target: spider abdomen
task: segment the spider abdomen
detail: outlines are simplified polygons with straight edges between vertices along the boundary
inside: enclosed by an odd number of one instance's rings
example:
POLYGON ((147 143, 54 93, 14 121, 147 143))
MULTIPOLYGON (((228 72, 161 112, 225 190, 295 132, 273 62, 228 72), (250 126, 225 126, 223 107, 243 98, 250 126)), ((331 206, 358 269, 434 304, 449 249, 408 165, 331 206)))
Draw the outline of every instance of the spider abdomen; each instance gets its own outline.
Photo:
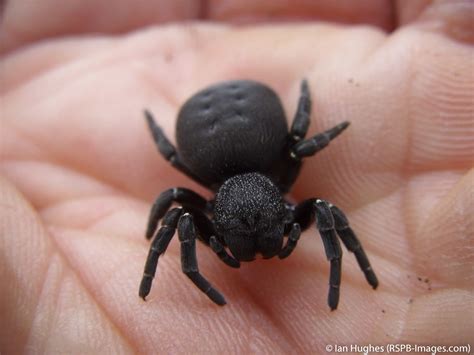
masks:
POLYGON ((184 164, 200 178, 211 185, 218 185, 233 175, 254 171, 267 172, 280 157, 287 138, 288 132, 286 118, 280 100, 273 90, 257 82, 243 80, 241 81, 230 81, 209 87, 192 96, 182 107, 178 116, 176 134, 179 154, 184 164))

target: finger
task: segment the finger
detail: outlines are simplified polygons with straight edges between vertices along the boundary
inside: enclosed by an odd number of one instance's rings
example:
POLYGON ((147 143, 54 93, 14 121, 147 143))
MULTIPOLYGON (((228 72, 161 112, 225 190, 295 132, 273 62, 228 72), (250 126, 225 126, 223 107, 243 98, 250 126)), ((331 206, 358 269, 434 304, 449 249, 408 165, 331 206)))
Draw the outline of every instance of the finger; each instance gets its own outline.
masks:
POLYGON ((427 215, 421 211, 415 211, 418 216, 419 223, 413 226, 415 231, 412 243, 416 256, 416 267, 420 270, 420 274, 428 277, 431 282, 472 290, 474 278, 472 271, 474 263, 474 255, 471 251, 474 247, 474 201, 473 197, 474 185, 474 168, 465 175, 430 208, 427 215))
POLYGON ((42 39, 67 35, 91 33, 121 33, 156 23, 197 18, 200 13, 200 1, 177 1, 173 2, 165 0, 149 2, 143 1, 133 4, 133 17, 127 9, 131 10, 129 1, 96 1, 64 2, 56 0, 48 0, 37 3, 32 6, 21 1, 5 1, 2 10, 2 20, 0 24, 0 54, 10 51, 22 45, 42 39))
POLYGON ((80 282, 80 278, 68 265, 55 246, 37 215, 30 205, 11 184, 2 178, 0 182, 1 219, 0 224, 0 282, 3 286, 0 295, 0 316, 4 325, 0 330, 0 348, 7 353, 16 353, 32 349, 48 353, 60 349, 67 352, 102 352, 105 347, 110 348, 115 352, 131 352, 129 344, 121 338, 105 315, 97 306, 80 282))
POLYGON ((474 13, 474 6, 472 2, 468 0, 458 0, 454 1, 450 0, 432 1, 420 0, 408 1, 398 0, 395 5, 399 24, 415 26, 434 33, 441 33, 457 41, 473 44, 474 36, 474 27, 472 20, 474 13))
MULTIPOLYGON (((396 342, 408 344, 419 343, 430 344, 438 342, 444 344, 469 344, 472 334, 470 330, 474 325, 474 301, 471 292, 464 290, 454 288, 452 289, 439 290, 435 292, 411 299, 403 322, 403 328, 398 330, 397 338, 396 342)), ((386 321, 389 327, 392 322, 397 320, 397 310, 393 310, 394 312, 390 314, 387 313, 386 321)), ((382 336, 382 332, 379 328, 378 333, 382 336)))
POLYGON ((357 2, 357 6, 351 1, 333 1, 327 0, 309 1, 301 0, 290 2, 279 0, 275 1, 267 0, 253 1, 249 0, 239 1, 214 1, 209 1, 209 5, 206 11, 207 18, 234 22, 235 23, 244 23, 306 20, 332 22, 354 24, 364 24, 376 26, 382 29, 389 30, 393 28, 393 18, 392 7, 389 1, 366 0, 357 2))
POLYGON ((222 21, 245 22, 259 22, 271 20, 303 20, 307 19, 345 23, 358 23, 378 26, 387 30, 393 28, 393 8, 388 1, 369 0, 359 1, 355 8, 350 0, 334 2, 326 0, 309 2, 302 0, 291 3, 291 7, 286 1, 212 1, 208 3, 195 0, 174 2, 165 0, 150 2, 139 2, 133 6, 134 16, 130 16, 128 11, 123 11, 130 6, 127 1, 86 1, 65 3, 55 0, 47 0, 33 6, 26 6, 20 1, 7 1, 2 7, 2 21, 0 25, 0 52, 4 53, 25 44, 42 39, 64 35, 94 33, 121 33, 154 24, 173 21, 196 19, 208 19, 222 21))

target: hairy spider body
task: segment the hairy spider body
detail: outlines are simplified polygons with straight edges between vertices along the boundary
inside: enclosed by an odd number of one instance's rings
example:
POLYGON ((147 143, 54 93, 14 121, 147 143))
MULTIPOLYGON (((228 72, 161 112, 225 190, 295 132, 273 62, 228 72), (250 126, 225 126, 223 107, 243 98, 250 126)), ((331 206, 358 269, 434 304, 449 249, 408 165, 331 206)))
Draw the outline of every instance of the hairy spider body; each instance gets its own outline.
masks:
POLYGON ((342 253, 338 236, 349 251, 353 252, 370 285, 375 289, 379 283, 365 253, 342 211, 323 199, 310 198, 294 206, 282 197, 289 191, 300 170, 303 158, 313 155, 325 147, 350 124, 345 122, 308 139, 304 139, 308 129, 311 104, 308 83, 303 79, 296 115, 289 131, 283 108, 278 97, 271 89, 260 83, 242 80, 225 82, 204 89, 185 102, 178 115, 176 131, 178 151, 168 140, 149 112, 145 111, 149 127, 159 151, 174 167, 215 193, 215 198, 208 201, 191 190, 184 188, 173 188, 160 193, 151 210, 146 235, 147 239, 153 239, 138 294, 144 299, 149 294, 159 258, 165 251, 177 228, 181 249, 182 270, 201 291, 217 304, 222 305, 226 303, 224 298, 199 272, 196 254, 196 239, 210 247, 223 262, 232 267, 238 268, 241 262, 254 260, 258 253, 267 259, 277 255, 282 259, 290 255, 296 246, 302 230, 308 229, 314 219, 323 242, 327 258, 330 262, 330 275, 328 303, 332 310, 338 308, 342 253), (171 209, 172 203, 176 203, 181 206, 171 209))
POLYGON ((282 248, 285 223, 288 219, 283 199, 279 190, 270 179, 261 174, 255 173, 248 173, 234 176, 225 181, 219 190, 216 196, 214 211, 214 223, 217 234, 222 236, 224 240, 223 244, 227 246, 235 258, 240 261, 253 261, 257 252, 265 258, 276 256, 282 248))

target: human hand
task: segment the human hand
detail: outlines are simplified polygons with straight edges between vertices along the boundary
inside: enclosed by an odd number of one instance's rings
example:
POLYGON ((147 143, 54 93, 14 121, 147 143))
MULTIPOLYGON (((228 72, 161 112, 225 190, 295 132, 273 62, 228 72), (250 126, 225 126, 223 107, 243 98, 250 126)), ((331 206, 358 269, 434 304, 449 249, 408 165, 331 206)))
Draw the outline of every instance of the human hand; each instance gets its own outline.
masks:
POLYGON ((15 31, 3 31, 1 70, 1 206, 0 283, 4 285, 0 298, 0 352, 89 353, 107 352, 256 353, 324 353, 326 345, 410 343, 437 344, 466 344, 474 325, 472 293, 473 276, 472 225, 473 92, 471 2, 439 2, 426 7, 421 3, 399 3, 399 28, 389 35, 391 13, 374 1, 345 13, 344 6, 321 2, 313 8, 276 9, 276 2, 263 2, 254 8, 244 2, 210 5, 208 17, 257 21, 273 10, 274 16, 318 17, 335 23, 308 22, 234 27, 223 24, 183 23, 147 28, 143 25, 171 17, 192 18, 199 10, 197 5, 174 8, 164 0, 157 11, 137 4, 134 16, 124 15, 118 2, 84 3, 75 10, 89 20, 76 22, 77 16, 58 13, 68 8, 47 4, 34 23, 11 9, 17 2, 7 2, 3 24, 31 24, 37 27, 33 34, 7 37, 15 31), (147 303, 138 298, 138 289, 149 245, 143 236, 149 209, 156 194, 171 186, 185 186, 211 196, 175 170, 157 154, 141 113, 144 107, 150 108, 169 136, 174 138, 174 122, 179 105, 198 89, 224 79, 249 78, 267 83, 281 96, 291 121, 303 76, 308 78, 312 92, 313 110, 309 135, 348 119, 353 125, 314 158, 308 159, 291 195, 297 201, 318 195, 344 209, 364 246, 381 284, 375 292, 368 286, 351 253, 344 252, 340 307, 331 313, 326 302, 329 267, 315 227, 303 233, 297 248, 287 260, 257 260, 237 270, 228 268, 207 248, 197 247, 201 272, 227 297, 226 307, 214 306, 180 271, 179 244, 175 238, 161 262, 147 303), (110 37, 84 34, 95 31, 123 32, 138 27, 132 34, 110 37), (335 22, 364 22, 377 27, 343 26, 335 22), (50 38, 57 33, 77 33, 73 38, 50 38))

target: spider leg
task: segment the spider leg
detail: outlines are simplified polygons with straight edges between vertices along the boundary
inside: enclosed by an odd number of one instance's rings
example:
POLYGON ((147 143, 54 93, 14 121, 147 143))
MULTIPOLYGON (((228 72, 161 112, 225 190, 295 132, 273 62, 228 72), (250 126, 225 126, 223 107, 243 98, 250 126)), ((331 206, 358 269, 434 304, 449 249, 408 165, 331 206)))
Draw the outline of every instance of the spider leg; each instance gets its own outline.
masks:
POLYGON ((360 268, 363 272, 369 284, 375 289, 377 288, 378 284, 378 280, 372 268, 363 248, 353 230, 350 228, 349 223, 345 215, 340 209, 333 205, 329 206, 334 217, 336 230, 343 243, 347 249, 355 254, 358 263, 360 268))
POLYGON ((158 149, 162 156, 168 161, 172 164, 172 166, 203 186, 209 189, 209 185, 190 171, 184 164, 181 160, 175 148, 165 135, 161 128, 156 123, 154 119, 152 114, 147 110, 145 110, 144 113, 151 133, 158 149))
POLYGON ((295 144, 290 150, 290 156, 297 160, 314 155, 319 151, 326 147, 332 139, 336 137, 349 126, 350 123, 348 121, 344 121, 330 129, 316 135, 311 138, 300 141, 295 144))
POLYGON ((223 262, 229 266, 235 268, 239 268, 240 266, 240 262, 232 256, 225 250, 224 245, 220 242, 219 242, 215 236, 211 236, 210 239, 210 245, 212 249, 223 262))
POLYGON ((332 310, 336 309, 339 301, 339 294, 341 279, 341 273, 342 251, 339 241, 336 234, 334 218, 331 212, 329 205, 326 201, 317 198, 313 205, 316 221, 317 228, 322 238, 327 258, 330 262, 330 279, 329 286, 328 303, 331 309, 332 310))
POLYGON ((178 222, 178 234, 181 245, 181 260, 182 270, 200 290, 206 294, 212 301, 219 305, 225 305, 226 302, 223 296, 215 289, 212 286, 199 272, 196 254, 196 233, 193 218, 190 213, 185 213, 180 218, 178 222))
MULTIPOLYGON (((297 119, 296 117, 293 125, 298 128, 292 127, 287 139, 287 146, 281 158, 281 162, 277 166, 273 173, 276 177, 280 190, 284 193, 288 192, 298 175, 301 167, 303 158, 311 156, 315 154, 324 148, 336 137, 349 126, 349 122, 345 121, 324 132, 318 134, 308 139, 303 139, 306 132, 302 127, 306 127, 305 122, 309 122, 309 112, 307 120, 303 118, 297 119)), ((297 114, 297 117, 306 117, 302 114, 297 114)), ((306 112, 302 109, 298 108, 298 112, 306 112)), ((304 107, 300 100, 299 106, 304 107)))
POLYGON ((153 279, 155 275, 159 257, 165 252, 176 230, 177 224, 183 212, 181 208, 174 208, 166 213, 163 219, 162 225, 159 230, 151 245, 146 262, 143 275, 139 289, 139 296, 145 300, 150 291, 153 279))
POLYGON ((152 207, 150 213, 146 233, 145 235, 148 240, 152 238, 157 228, 159 220, 165 215, 166 211, 170 208, 172 203, 176 202, 180 203, 184 206, 189 206, 199 210, 206 210, 208 207, 208 202, 201 196, 191 190, 184 188, 172 188, 162 192, 158 197, 152 207))
POLYGON ((329 204, 325 201, 320 199, 309 199, 302 202, 295 207, 294 214, 294 220, 300 224, 303 230, 309 227, 314 217, 316 220, 316 226, 322 239, 327 258, 330 262, 330 271, 329 284, 328 303, 332 311, 336 309, 339 301, 339 292, 341 280, 342 250, 336 234, 334 217, 331 212, 329 204))
POLYGON ((211 248, 224 263, 231 267, 236 268, 240 268, 240 262, 232 256, 228 254, 225 248, 223 243, 216 238, 216 232, 212 222, 206 214, 201 211, 193 209, 190 209, 190 211, 193 216, 194 224, 197 229, 198 233, 198 237, 202 242, 211 247, 211 248))
POLYGON ((311 99, 308 84, 306 79, 301 81, 300 95, 297 108, 293 122, 291 127, 290 134, 291 138, 296 142, 304 138, 307 132, 310 122, 311 103, 311 99))
POLYGON ((295 248, 300 237, 301 231, 300 225, 297 223, 293 223, 290 231, 288 237, 286 244, 282 249, 278 255, 280 259, 283 259, 289 256, 295 248))

